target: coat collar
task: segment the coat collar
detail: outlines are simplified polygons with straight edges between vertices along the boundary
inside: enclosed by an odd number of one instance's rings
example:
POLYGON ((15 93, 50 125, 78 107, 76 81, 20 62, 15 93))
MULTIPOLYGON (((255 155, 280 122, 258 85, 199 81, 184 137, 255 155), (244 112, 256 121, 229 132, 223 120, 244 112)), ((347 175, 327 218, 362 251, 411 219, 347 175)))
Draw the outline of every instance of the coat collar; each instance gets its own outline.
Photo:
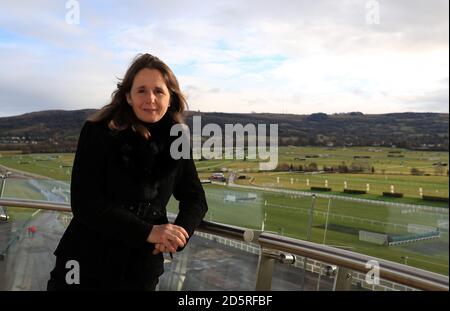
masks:
POLYGON ((115 143, 115 147, 119 154, 119 160, 125 169, 132 171, 136 178, 158 180, 168 175, 172 174, 176 167, 179 160, 174 160, 170 154, 170 144, 178 137, 174 136, 170 136, 170 128, 175 122, 165 116, 158 124, 147 125, 152 137, 147 141, 141 135, 130 128, 120 131, 112 133, 115 143))

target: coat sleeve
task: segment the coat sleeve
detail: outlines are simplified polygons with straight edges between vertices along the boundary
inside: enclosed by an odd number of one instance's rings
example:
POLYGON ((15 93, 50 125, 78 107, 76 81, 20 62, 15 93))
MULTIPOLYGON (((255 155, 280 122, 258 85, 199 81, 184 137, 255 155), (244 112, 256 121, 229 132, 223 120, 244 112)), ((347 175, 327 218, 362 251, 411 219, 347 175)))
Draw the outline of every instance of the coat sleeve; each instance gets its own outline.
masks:
MULTIPOLYGON (((199 179, 195 164, 192 158, 190 159, 182 159, 183 163, 181 168, 180 175, 175 185, 173 195, 179 202, 179 212, 174 223, 176 225, 183 227, 191 237, 198 226, 204 217, 208 209, 204 190, 199 179)), ((184 248, 178 248, 178 251, 182 250, 184 248)))
POLYGON ((76 219, 90 229, 128 245, 137 247, 145 245, 148 236, 152 229, 152 225, 140 219, 135 215, 125 209, 115 208, 106 200, 106 190, 105 181, 107 173, 106 158, 108 150, 106 146, 104 133, 98 124, 87 121, 83 127, 79 139, 72 172, 71 189, 71 205, 73 214, 76 219))

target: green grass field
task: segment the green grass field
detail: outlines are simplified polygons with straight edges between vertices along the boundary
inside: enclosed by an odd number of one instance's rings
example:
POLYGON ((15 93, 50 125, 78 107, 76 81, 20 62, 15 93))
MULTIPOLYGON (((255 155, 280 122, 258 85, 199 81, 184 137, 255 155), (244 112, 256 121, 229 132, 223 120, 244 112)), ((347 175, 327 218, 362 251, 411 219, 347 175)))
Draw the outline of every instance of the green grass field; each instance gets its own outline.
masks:
POLYGON ((448 152, 427 152, 388 148, 361 147, 345 148, 289 147, 280 147, 278 163, 292 164, 294 168, 300 165, 306 167, 315 162, 320 170, 325 166, 336 166, 344 163, 349 167, 354 163, 368 168, 370 172, 354 174, 346 173, 324 173, 316 174, 296 172, 257 172, 258 162, 254 160, 243 161, 219 160, 198 161, 197 166, 200 176, 205 179, 210 176, 212 172, 221 170, 234 170, 246 175, 248 179, 240 180, 236 178, 235 182, 239 184, 308 191, 313 187, 322 187, 326 185, 331 188, 333 194, 345 195, 343 191, 346 183, 348 189, 366 190, 369 183, 369 190, 367 194, 357 197, 379 200, 386 200, 382 193, 391 191, 391 186, 395 186, 393 191, 403 193, 404 198, 394 200, 395 202, 446 207, 449 203, 438 203, 421 200, 420 189, 422 187, 422 194, 448 198, 449 185, 447 172, 448 168, 448 152), (416 168, 422 172, 422 176, 411 175, 411 168, 416 168), (355 159, 354 156, 365 156, 370 158, 361 158, 355 159), (317 158, 307 158, 307 156, 317 156, 317 158), (393 156, 404 156, 400 158, 388 157, 393 156), (441 162, 443 165, 433 165, 441 162), (372 174, 372 166, 375 170, 372 174))
MULTIPOLYGON (((367 184, 369 184, 369 190, 367 194, 356 196, 362 198, 381 200, 387 200, 382 195, 383 192, 389 192, 393 184, 395 192, 399 192, 404 194, 404 198, 396 199, 395 202, 404 203, 428 205, 442 207, 448 206, 448 203, 431 202, 422 200, 420 195, 419 188, 422 188, 423 195, 430 195, 442 197, 448 197, 448 177, 444 176, 425 176, 395 175, 383 176, 372 174, 327 174, 307 175, 295 172, 289 173, 247 173, 245 174, 252 179, 240 180, 235 180, 239 184, 261 186, 276 188, 309 191, 311 187, 328 187, 332 188, 332 194, 347 195, 343 193, 345 181, 348 189, 367 190, 367 184)), ((393 199, 387 199, 392 201, 393 199)))
MULTIPOLYGON (((449 166, 438 167, 432 164, 441 162, 448 164, 448 152, 436 152, 414 151, 396 148, 374 147, 333 147, 329 148, 323 147, 290 147, 278 147, 278 162, 292 164, 295 166, 302 165, 304 166, 314 162, 321 168, 325 165, 329 166, 343 163, 344 162, 349 166, 352 162, 363 164, 367 164, 370 168, 373 166, 377 174, 409 174, 412 167, 419 169, 426 174, 441 174, 446 175, 449 166), (356 156, 365 156, 371 158, 353 158, 356 156), (315 158, 308 158, 308 156, 318 156, 315 158)), ((222 162, 229 167, 240 169, 255 170, 258 166, 256 160, 240 161, 236 161, 223 159, 219 160, 200 161, 199 168, 205 167, 222 162)))
POLYGON ((73 164, 74 154, 40 154, 34 155, 8 154, 4 154, 0 150, 0 164, 11 168, 35 174, 49 177, 53 179, 64 181, 70 181, 72 165, 73 164))
MULTIPOLYGON (((222 169, 240 171, 253 179, 241 180, 235 180, 239 183, 290 189, 307 190, 312 186, 323 186, 327 183, 336 193, 343 192, 345 181, 349 189, 365 190, 369 183, 369 196, 381 196, 382 192, 389 192, 393 184, 395 192, 400 192, 409 198, 420 198, 419 188, 422 188, 423 194, 447 197, 449 189, 448 184, 447 166, 432 165, 440 162, 448 166, 448 152, 422 152, 388 148, 363 147, 343 148, 295 147, 280 147, 278 163, 292 164, 295 168, 299 165, 307 166, 314 162, 318 165, 319 170, 326 166, 338 165, 344 162, 348 167, 353 163, 361 164, 374 169, 375 173, 353 174, 309 174, 294 172, 257 172, 258 164, 257 160, 211 160, 197 161, 197 168, 201 177, 209 177, 211 173, 222 169), (416 168, 428 176, 414 176, 410 174, 412 168, 416 168), (355 159, 354 156, 368 156, 370 159, 355 159), (388 155, 403 156, 403 158, 392 158, 388 155), (305 158, 309 156, 318 156, 318 158, 305 158)), ((74 154, 50 154, 24 155, 0 151, 0 164, 13 168, 64 181, 70 180, 71 170, 74 154)))
MULTIPOLYGON (((369 194, 355 196, 361 198, 434 206, 448 208, 448 203, 436 203, 423 201, 419 196, 418 188, 422 188, 424 194, 448 197, 448 178, 440 165, 438 169, 432 163, 448 163, 448 153, 440 152, 416 152, 401 150, 366 148, 310 148, 286 147, 280 148, 279 162, 306 165, 312 162, 318 163, 319 169, 324 165, 337 165, 344 161, 348 166, 355 160, 354 155, 371 156, 366 165, 375 168, 375 173, 355 174, 309 174, 282 172, 257 172, 258 162, 251 160, 217 160, 197 161, 197 167, 201 178, 209 177, 212 172, 234 170, 251 178, 235 181, 244 184, 308 191, 310 186, 324 186, 326 181, 334 194, 344 195, 342 191, 346 180, 348 188, 366 190, 366 183, 370 184, 369 194), (389 199, 381 196, 382 191, 389 191, 392 184, 396 192, 403 192, 406 198, 398 199, 389 199), (430 176, 413 176, 409 174, 414 166, 430 176), (404 158, 388 158, 389 151, 398 151, 404 158), (319 158, 308 158, 297 160, 308 155, 319 155, 319 158)), ((408 225, 418 225, 436 228, 443 223, 448 223, 448 213, 429 212, 419 208, 404 208, 333 199, 328 213, 328 199, 317 198, 313 224, 311 231, 312 241, 345 248, 372 256, 403 263, 407 256, 409 265, 435 272, 448 275, 448 229, 442 230, 439 238, 426 241, 415 242, 399 246, 382 246, 359 240, 359 231, 362 230, 395 236, 408 234, 408 225), (328 227, 325 231, 326 215, 328 214, 328 227)), ((270 192, 246 190, 214 185, 205 185, 209 209, 206 219, 218 222, 256 229, 260 229, 264 221, 264 229, 295 238, 306 239, 308 227, 308 212, 311 205, 311 197, 293 196, 270 192), (249 192, 255 196, 244 200, 238 198, 247 197, 249 192)), ((69 181, 74 154, 50 154, 24 155, 0 152, 0 164, 12 168, 64 181, 69 181)), ((7 186, 5 195, 26 198, 43 199, 24 181, 7 186)), ((177 212, 177 203, 172 199, 168 207, 168 211, 177 212)))

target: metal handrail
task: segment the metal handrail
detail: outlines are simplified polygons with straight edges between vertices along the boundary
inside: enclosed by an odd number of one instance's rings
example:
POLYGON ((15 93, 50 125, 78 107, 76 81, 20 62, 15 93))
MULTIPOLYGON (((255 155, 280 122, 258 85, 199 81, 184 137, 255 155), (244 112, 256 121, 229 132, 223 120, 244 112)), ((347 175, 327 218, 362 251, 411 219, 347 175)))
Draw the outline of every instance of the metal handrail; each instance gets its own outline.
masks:
MULTIPOLYGON (((372 260, 376 260, 379 264, 380 278, 404 285, 423 290, 440 291, 449 291, 449 277, 413 267, 341 249, 325 245, 282 236, 266 232, 259 232, 244 228, 218 223, 203 220, 198 229, 199 231, 237 240, 249 242, 250 241, 259 244, 262 248, 282 251, 345 268, 365 273, 369 272, 372 267, 366 267, 366 263, 372 260)), ((70 204, 66 203, 51 203, 43 201, 8 199, 0 199, 0 206, 31 208, 49 210, 64 212, 71 212, 70 204)))
POLYGON ((10 199, 0 198, 0 206, 18 207, 25 208, 30 208, 48 210, 64 212, 71 212, 70 204, 66 203, 57 203, 45 201, 32 200, 20 199, 10 199))
POLYGON ((371 266, 367 267, 365 264, 374 259, 379 265, 380 278, 388 280, 404 285, 424 290, 430 290, 435 291, 440 290, 449 291, 449 277, 417 268, 357 253, 321 244, 285 237, 263 232, 259 236, 258 243, 261 247, 279 250, 285 252, 289 252, 301 256, 338 266, 365 273, 369 272, 372 268, 371 266))

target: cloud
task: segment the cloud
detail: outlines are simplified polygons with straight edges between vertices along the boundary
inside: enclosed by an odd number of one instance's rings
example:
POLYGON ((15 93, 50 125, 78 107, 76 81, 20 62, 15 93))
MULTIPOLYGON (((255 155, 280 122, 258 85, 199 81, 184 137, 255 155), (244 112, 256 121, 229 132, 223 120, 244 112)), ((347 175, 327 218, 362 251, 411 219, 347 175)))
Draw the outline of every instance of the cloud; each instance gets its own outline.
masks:
POLYGON ((31 2, 26 7, 16 2, 2 2, 0 14, 0 51, 1 115, 48 109, 97 108, 106 103, 117 81, 115 77, 121 77, 132 59, 137 53, 148 52, 159 56, 174 70, 193 110, 237 112, 287 112, 296 113, 360 111, 370 113, 405 111, 448 111, 448 1, 442 0, 427 1, 415 0, 380 1, 380 25, 371 25, 366 22, 367 9, 365 0, 323 1, 215 1, 206 5, 203 1, 136 1, 124 3, 120 1, 80 2, 80 25, 66 24, 64 2, 31 2))
POLYGON ((448 101, 449 103, 449 92, 448 88, 442 87, 444 88, 433 91, 425 92, 419 95, 401 98, 399 99, 403 103, 405 103, 405 107, 410 107, 410 111, 416 111, 425 112, 429 111, 438 112, 449 113, 448 101))

